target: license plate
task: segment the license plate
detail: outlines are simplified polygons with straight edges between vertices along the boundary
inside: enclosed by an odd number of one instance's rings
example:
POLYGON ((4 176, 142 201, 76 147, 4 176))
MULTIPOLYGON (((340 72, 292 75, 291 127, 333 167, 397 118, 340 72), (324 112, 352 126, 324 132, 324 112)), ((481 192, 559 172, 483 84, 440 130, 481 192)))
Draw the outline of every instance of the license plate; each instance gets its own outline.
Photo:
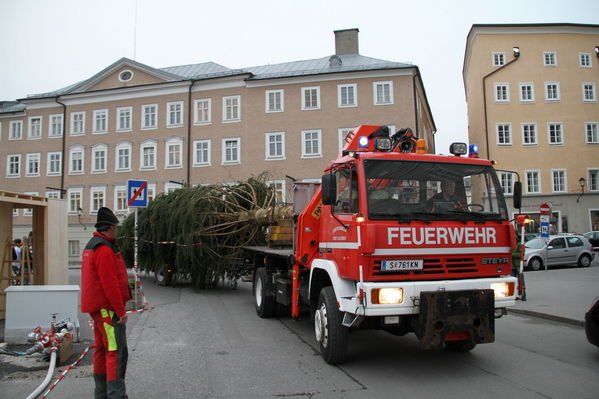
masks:
POLYGON ((423 270, 423 260, 383 260, 381 263, 381 271, 396 271, 417 270, 423 270))

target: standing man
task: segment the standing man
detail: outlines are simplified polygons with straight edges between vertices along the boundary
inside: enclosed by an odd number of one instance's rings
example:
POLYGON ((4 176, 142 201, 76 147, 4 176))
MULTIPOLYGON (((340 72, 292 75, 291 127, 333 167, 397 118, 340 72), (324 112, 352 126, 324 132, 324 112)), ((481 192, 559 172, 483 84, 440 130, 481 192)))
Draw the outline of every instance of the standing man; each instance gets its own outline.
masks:
MULTIPOLYGON (((13 259, 12 266, 13 276, 14 278, 18 277, 21 269, 22 249, 23 244, 21 239, 17 238, 18 239, 14 239, 12 253, 12 261, 13 259)), ((18 280, 13 280, 13 285, 18 280)))
POLYGON ((95 386, 94 399, 106 399, 127 398, 125 383, 125 377, 128 354, 126 338, 126 326, 127 318, 125 304, 131 297, 126 268, 118 247, 115 241, 117 226, 119 221, 109 208, 103 207, 98 210, 97 217, 96 230, 82 253, 82 278, 81 311, 91 314, 94 324, 94 344, 93 365, 95 386))

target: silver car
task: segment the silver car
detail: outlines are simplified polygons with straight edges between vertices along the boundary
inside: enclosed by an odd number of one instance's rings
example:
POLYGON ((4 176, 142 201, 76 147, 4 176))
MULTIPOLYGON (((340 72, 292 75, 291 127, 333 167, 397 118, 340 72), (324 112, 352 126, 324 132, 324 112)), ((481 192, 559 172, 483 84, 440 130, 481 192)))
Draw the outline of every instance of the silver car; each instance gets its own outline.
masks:
POLYGON ((539 270, 546 266, 567 265, 576 265, 580 267, 589 267, 594 257, 591 244, 586 238, 580 235, 561 235, 557 236, 550 236, 548 242, 540 238, 533 239, 525 243, 525 265, 528 270, 539 270))

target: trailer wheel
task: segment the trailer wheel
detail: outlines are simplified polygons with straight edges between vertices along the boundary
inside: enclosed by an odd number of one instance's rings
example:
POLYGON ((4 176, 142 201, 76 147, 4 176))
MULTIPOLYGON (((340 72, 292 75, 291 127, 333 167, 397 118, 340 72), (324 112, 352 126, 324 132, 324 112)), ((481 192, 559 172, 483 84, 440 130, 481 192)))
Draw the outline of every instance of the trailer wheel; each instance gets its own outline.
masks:
POLYGON ((266 294, 265 288, 268 282, 268 276, 264 267, 257 268, 254 278, 253 290, 254 294, 256 311, 259 317, 264 318, 268 318, 274 316, 276 312, 276 303, 274 297, 266 294))
POLYGON ((328 364, 339 364, 344 361, 347 353, 349 328, 342 326, 342 315, 337 306, 337 301, 333 287, 330 286, 322 288, 320 292, 318 303, 314 318, 315 328, 315 337, 320 346, 321 355, 328 364))
POLYGON ((463 353, 468 352, 475 348, 476 347, 476 343, 475 343, 471 340, 461 340, 457 341, 449 341, 445 342, 445 345, 446 349, 452 352, 456 352, 463 353))

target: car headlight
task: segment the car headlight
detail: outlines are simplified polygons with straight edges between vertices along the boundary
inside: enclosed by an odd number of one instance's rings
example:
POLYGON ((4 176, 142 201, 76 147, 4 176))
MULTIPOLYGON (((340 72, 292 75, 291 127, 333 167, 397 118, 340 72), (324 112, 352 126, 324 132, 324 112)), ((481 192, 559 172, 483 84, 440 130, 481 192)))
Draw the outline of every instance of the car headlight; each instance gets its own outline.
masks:
POLYGON ((374 304, 399 304, 403 303, 403 288, 381 288, 379 289, 373 289, 371 292, 371 302, 374 304))
POLYGON ((490 288, 494 290, 494 297, 497 298, 504 298, 509 297, 514 295, 515 289, 515 285, 512 281, 508 283, 492 283, 490 288))

